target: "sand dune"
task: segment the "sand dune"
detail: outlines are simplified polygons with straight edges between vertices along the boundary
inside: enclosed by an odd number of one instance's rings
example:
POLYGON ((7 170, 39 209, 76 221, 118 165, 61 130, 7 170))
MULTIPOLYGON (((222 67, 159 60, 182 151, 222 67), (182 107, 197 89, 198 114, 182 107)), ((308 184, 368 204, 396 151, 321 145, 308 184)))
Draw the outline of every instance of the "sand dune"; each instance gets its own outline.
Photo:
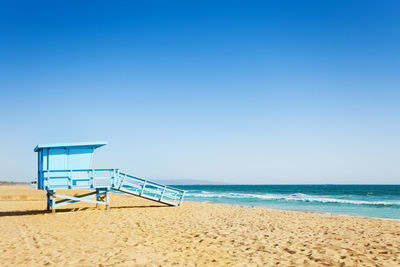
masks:
MULTIPOLYGON (((45 192, 25 187, 0 187, 0 265, 9 266, 21 265, 80 266, 108 266, 112 265, 129 266, 167 266, 171 265, 208 266, 400 266, 400 222, 319 214, 271 210, 267 209, 185 202, 182 207, 169 207, 142 199, 111 194, 111 210, 96 210, 92 204, 85 203, 72 205, 70 209, 64 209, 56 214, 45 213, 45 192)), ((69 191, 63 193, 70 194, 79 192, 69 191)))

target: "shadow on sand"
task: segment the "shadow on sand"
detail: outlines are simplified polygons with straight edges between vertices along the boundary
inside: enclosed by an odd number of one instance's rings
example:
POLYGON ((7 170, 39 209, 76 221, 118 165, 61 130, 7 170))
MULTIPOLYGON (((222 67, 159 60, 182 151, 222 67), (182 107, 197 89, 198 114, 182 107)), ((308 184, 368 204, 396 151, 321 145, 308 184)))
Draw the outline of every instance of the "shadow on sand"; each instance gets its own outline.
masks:
MULTIPOLYGON (((52 214, 52 213, 46 210, 22 210, 20 211, 0 211, 0 217, 17 216, 33 215, 48 214, 52 214)), ((78 208, 71 208, 57 209, 55 214, 60 213, 77 212, 89 210, 96 211, 96 210, 103 211, 107 211, 103 209, 97 209, 94 207, 82 207, 78 208)), ((167 208, 171 206, 163 205, 137 205, 135 206, 126 206, 110 207, 110 210, 124 209, 135 208, 167 208)))

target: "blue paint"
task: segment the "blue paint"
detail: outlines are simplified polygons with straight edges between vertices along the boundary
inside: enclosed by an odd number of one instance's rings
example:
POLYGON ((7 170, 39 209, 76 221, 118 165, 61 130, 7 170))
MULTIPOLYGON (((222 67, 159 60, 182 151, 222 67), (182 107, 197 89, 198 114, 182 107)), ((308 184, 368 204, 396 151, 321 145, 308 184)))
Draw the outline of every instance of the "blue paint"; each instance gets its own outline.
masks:
MULTIPOLYGON (((72 143, 37 145, 33 151, 38 152, 38 188, 46 190, 69 189, 90 189, 97 188, 96 184, 90 184, 90 178, 93 173, 92 165, 93 159, 93 154, 94 150, 107 144, 106 142, 94 142, 90 143, 72 143)), ((99 186, 100 187, 107 187, 107 185, 99 186)))
POLYGON ((85 202, 108 206, 109 202, 109 191, 113 192, 118 191, 131 195, 137 196, 174 206, 180 205, 183 201, 184 191, 179 189, 149 181, 120 172, 119 169, 95 169, 92 167, 94 150, 107 144, 106 142, 88 142, 84 143, 70 143, 38 145, 33 150, 38 153, 38 189, 47 190, 47 209, 53 211, 57 208, 78 202, 85 202), (56 194, 56 190, 70 189, 97 190, 94 192, 74 197, 56 194), (64 199, 56 202, 56 197, 64 199), (96 197, 96 201, 90 199, 96 197))

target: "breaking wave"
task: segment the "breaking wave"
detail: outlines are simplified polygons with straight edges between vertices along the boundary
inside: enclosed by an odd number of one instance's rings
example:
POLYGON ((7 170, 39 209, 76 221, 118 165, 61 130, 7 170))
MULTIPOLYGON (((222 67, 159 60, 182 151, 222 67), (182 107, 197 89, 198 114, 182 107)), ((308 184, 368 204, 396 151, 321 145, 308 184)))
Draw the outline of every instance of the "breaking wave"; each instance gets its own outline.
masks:
POLYGON ((252 199, 269 200, 292 201, 310 202, 329 203, 334 203, 356 205, 388 206, 396 206, 400 207, 400 201, 380 201, 356 200, 336 198, 324 196, 314 195, 308 195, 299 193, 293 194, 261 194, 239 193, 221 193, 204 191, 198 192, 192 192, 188 191, 185 195, 189 197, 200 198, 214 198, 241 199, 252 199))

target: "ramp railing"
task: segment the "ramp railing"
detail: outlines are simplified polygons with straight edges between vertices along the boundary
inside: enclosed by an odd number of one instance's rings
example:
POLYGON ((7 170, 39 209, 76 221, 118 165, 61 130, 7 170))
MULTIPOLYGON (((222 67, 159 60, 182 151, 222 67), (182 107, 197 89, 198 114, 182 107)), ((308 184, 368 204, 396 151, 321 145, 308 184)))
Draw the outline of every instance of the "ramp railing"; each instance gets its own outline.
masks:
POLYGON ((184 195, 184 190, 182 190, 172 187, 143 179, 134 176, 119 172, 119 176, 118 179, 119 183, 114 185, 113 189, 116 189, 120 191, 149 199, 160 202, 175 206, 179 205, 182 203, 184 195))

